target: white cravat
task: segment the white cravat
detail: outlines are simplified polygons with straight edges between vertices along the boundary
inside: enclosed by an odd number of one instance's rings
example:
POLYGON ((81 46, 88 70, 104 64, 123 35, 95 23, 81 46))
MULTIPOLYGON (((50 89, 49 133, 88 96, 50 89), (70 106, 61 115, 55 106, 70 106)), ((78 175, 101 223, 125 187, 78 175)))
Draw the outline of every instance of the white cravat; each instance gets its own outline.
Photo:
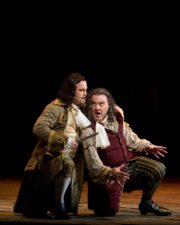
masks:
POLYGON ((103 126, 97 122, 96 124, 96 128, 95 128, 98 133, 96 136, 96 147, 100 147, 100 148, 104 149, 109 146, 110 146, 110 145, 107 134, 103 126))
POLYGON ((80 109, 78 109, 76 117, 76 121, 77 127, 82 128, 84 128, 90 125, 91 123, 86 116, 82 113, 80 109))

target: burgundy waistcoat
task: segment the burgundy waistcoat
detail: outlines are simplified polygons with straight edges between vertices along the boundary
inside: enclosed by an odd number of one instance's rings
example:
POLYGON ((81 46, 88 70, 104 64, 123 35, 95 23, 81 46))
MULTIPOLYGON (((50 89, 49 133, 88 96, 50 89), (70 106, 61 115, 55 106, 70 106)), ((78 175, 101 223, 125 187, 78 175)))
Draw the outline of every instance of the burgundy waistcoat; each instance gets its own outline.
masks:
MULTIPOLYGON (((121 115, 120 114, 116 114, 116 118, 119 124, 118 133, 116 133, 113 131, 109 129, 105 129, 107 133, 110 144, 106 149, 103 149, 97 148, 98 153, 104 165, 112 167, 117 167, 124 163, 126 164, 129 160, 133 159, 136 155, 132 152, 128 150, 127 145, 127 143, 123 133, 123 119, 121 115)), ((92 127, 95 131, 95 123, 94 124, 93 122, 92 127)))

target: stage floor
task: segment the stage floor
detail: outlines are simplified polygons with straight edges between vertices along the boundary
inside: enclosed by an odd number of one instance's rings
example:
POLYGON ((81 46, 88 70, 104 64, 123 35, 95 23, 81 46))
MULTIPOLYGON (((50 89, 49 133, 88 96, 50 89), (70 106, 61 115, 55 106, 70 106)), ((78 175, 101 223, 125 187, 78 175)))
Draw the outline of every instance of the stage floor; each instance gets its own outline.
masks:
POLYGON ((180 178, 166 178, 161 184, 155 194, 153 200, 159 204, 172 210, 173 212, 171 216, 164 217, 160 217, 153 215, 147 214, 149 215, 144 216, 139 213, 138 208, 139 200, 141 196, 141 191, 135 191, 131 193, 123 193, 120 207, 119 212, 116 217, 96 217, 93 215, 93 211, 87 209, 87 184, 85 180, 83 190, 80 203, 77 217, 73 217, 69 220, 42 219, 28 218, 23 217, 21 214, 13 214, 13 208, 19 188, 21 180, 21 178, 9 177, 4 177, 0 179, 0 224, 8 224, 12 223, 17 224, 89 224, 93 225, 100 224, 106 224, 110 225, 117 224, 122 225, 120 224, 149 225, 157 225, 161 224, 166 225, 180 224, 180 178))

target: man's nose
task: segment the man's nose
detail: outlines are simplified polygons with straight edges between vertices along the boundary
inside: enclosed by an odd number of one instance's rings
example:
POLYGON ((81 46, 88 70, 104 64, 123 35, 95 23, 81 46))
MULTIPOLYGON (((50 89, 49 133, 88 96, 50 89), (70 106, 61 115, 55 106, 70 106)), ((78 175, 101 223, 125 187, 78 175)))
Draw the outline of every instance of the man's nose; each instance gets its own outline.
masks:
POLYGON ((99 103, 98 105, 97 103, 95 106, 95 109, 99 109, 100 107, 99 103))

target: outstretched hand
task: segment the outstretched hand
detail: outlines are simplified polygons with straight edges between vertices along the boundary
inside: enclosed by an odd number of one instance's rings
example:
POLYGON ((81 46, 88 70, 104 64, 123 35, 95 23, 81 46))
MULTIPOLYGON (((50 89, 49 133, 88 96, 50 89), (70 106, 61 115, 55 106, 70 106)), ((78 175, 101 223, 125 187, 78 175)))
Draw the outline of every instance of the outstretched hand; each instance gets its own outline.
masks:
POLYGON ((166 149, 167 149, 167 148, 163 146, 159 146, 151 144, 152 145, 147 146, 145 150, 146 154, 151 154, 155 156, 155 157, 159 159, 161 157, 166 157, 164 156, 168 153, 166 149))
POLYGON ((129 179, 129 174, 126 172, 122 171, 122 170, 125 166, 125 164, 120 165, 122 166, 116 167, 115 167, 111 173, 111 175, 110 179, 107 180, 107 182, 113 183, 117 182, 121 184, 124 183, 125 183, 126 180, 129 179))

